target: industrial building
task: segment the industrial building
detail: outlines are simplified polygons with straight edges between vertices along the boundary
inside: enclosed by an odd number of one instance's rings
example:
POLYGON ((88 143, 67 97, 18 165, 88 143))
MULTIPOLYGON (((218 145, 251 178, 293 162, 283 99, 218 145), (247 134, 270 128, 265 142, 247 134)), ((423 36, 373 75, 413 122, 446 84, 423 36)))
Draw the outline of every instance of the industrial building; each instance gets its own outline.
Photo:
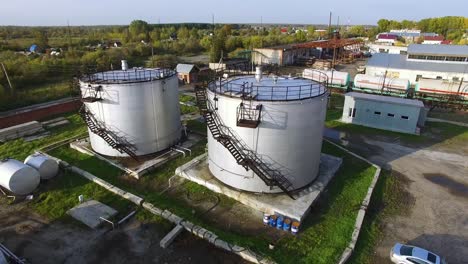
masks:
POLYGON ((424 124, 426 116, 424 105, 421 101, 409 99, 369 94, 364 93, 350 92, 345 95, 345 101, 343 109, 342 122, 360 125, 398 132, 413 134, 419 134, 421 128, 424 124))
POLYGON ((154 153, 169 148, 180 141, 182 128, 180 117, 178 86, 178 79, 175 71, 168 69, 135 68, 129 69, 126 61, 122 61, 122 70, 117 70, 97 73, 84 77, 80 81, 83 105, 80 114, 88 126, 90 142, 93 150, 102 155, 116 157, 134 157, 154 153))
MULTIPOLYGON (((299 64, 309 64, 310 59, 326 60, 330 66, 326 68, 331 68, 335 65, 345 61, 348 62, 354 58, 354 54, 358 54, 362 45, 362 41, 359 39, 341 39, 339 33, 335 31, 333 39, 293 44, 283 45, 265 48, 256 48, 252 54, 252 60, 256 65, 271 64, 275 64, 281 66, 299 64)), ((320 64, 324 63, 320 60, 320 64)))
POLYGON ((415 84, 420 78, 439 79, 457 81, 464 79, 468 79, 468 46, 450 45, 439 45, 413 44, 408 47, 407 55, 399 54, 376 53, 368 61, 366 67, 366 74, 373 76, 389 76, 393 78, 402 78, 410 80, 411 84, 415 84))
POLYGON ((372 54, 379 53, 400 54, 406 55, 407 53, 408 47, 404 46, 385 45, 383 44, 370 44, 366 46, 369 48, 369 52, 372 54))

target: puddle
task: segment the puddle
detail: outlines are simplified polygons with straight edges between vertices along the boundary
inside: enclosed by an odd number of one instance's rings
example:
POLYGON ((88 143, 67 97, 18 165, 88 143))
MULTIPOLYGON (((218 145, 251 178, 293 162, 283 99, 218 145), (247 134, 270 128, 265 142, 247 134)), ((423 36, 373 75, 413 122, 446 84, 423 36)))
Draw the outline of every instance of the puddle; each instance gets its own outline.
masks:
POLYGON ((428 174, 424 174, 424 177, 431 182, 446 188, 454 195, 463 197, 468 198, 468 186, 465 184, 454 180, 445 175, 441 174, 434 174, 430 173, 428 174))

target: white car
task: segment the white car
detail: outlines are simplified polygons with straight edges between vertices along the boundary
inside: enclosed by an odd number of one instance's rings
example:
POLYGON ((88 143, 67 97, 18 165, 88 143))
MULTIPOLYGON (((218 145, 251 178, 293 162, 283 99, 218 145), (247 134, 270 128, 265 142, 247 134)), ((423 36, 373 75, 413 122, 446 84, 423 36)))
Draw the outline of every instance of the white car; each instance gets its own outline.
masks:
POLYGON ((437 255, 431 252, 424 249, 413 246, 397 243, 392 249, 390 253, 390 258, 393 263, 400 264, 447 264, 447 262, 443 259, 437 255))

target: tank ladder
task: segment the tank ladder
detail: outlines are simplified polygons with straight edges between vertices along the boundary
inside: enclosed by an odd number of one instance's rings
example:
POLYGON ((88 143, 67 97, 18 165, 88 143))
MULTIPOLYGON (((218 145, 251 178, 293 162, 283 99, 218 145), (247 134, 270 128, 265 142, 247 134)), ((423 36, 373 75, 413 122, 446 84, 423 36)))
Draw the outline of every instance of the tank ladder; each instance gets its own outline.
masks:
POLYGON ((88 103, 92 103, 103 100, 101 96, 102 88, 102 86, 101 85, 93 87, 94 86, 89 85, 88 86, 82 94, 82 96, 81 101, 84 102, 88 103))
POLYGON ((292 193, 294 189, 292 183, 278 170, 272 168, 267 164, 253 151, 248 149, 233 133, 230 129, 223 124, 219 117, 215 108, 207 98, 206 93, 206 89, 198 86, 195 86, 195 92, 198 106, 201 114, 204 118, 209 129, 214 139, 224 146, 231 154, 239 165, 243 166, 248 171, 250 168, 266 185, 271 187, 276 186, 286 193, 290 198, 295 199, 292 193))
POLYGON ((102 123, 98 121, 92 113, 88 110, 84 104, 80 107, 79 113, 81 117, 92 132, 100 137, 113 148, 121 153, 125 153, 135 160, 139 160, 135 152, 136 148, 126 140, 123 138, 118 136, 113 132, 106 128, 102 123))

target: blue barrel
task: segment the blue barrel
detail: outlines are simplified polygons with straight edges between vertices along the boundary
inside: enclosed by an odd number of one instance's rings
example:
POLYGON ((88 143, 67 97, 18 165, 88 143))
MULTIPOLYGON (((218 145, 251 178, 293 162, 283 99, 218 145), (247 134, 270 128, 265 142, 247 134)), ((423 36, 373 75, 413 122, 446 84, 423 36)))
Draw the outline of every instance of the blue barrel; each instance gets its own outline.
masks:
POLYGON ((270 215, 266 214, 264 214, 263 219, 263 223, 264 225, 268 225, 270 220, 270 215))
POLYGON ((283 225, 283 230, 285 231, 289 231, 291 227, 291 220, 289 219, 285 219, 283 225))
POLYGON ((300 226, 299 222, 295 221, 292 224, 291 229, 291 233, 295 235, 297 235, 297 234, 299 231, 299 224, 300 226))
POLYGON ((271 227, 276 227, 277 221, 277 216, 275 215, 274 215, 270 216, 270 218, 269 223, 271 227))
POLYGON ((281 230, 283 227, 284 218, 281 216, 280 215, 277 219, 277 221, 276 228, 281 230))

